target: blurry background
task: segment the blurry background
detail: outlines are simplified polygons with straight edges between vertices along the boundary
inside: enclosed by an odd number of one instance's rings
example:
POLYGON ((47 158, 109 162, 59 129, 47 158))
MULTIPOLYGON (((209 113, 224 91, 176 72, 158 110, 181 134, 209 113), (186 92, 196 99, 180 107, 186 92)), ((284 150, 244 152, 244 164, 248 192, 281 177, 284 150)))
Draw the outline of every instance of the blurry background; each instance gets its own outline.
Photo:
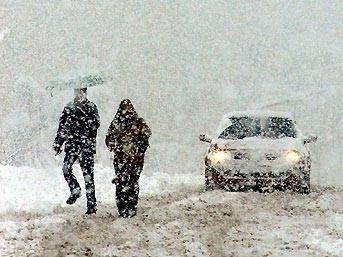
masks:
POLYGON ((97 163, 104 166, 111 166, 110 155, 104 145, 104 137, 110 122, 122 98, 131 98, 139 114, 143 116, 152 128, 151 148, 148 153, 145 173, 153 175, 154 171, 173 173, 202 173, 202 157, 208 145, 198 142, 198 135, 203 132, 213 134, 223 113, 236 110, 263 109, 288 111, 294 114, 303 132, 319 135, 318 143, 310 146, 313 153, 313 181, 317 184, 343 186, 341 155, 343 138, 342 120, 343 72, 343 5, 342 1, 195 1, 172 0, 156 1, 27 1, 1 0, 0 7, 0 162, 5 165, 44 167, 61 165, 62 157, 54 158, 51 148, 62 109, 67 102, 72 100, 72 91, 55 92, 52 96, 44 89, 48 81, 86 64, 104 70, 113 80, 105 86, 89 89, 89 99, 98 105, 102 121, 99 133, 97 163))

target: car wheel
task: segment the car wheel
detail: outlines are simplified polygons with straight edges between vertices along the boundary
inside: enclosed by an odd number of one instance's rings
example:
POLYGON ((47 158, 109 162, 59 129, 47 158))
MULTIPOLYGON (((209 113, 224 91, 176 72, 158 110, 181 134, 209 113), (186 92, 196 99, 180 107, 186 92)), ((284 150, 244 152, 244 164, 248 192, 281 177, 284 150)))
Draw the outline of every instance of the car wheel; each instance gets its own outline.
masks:
POLYGON ((300 184, 296 191, 302 194, 309 194, 310 192, 310 174, 308 174, 310 173, 306 174, 304 178, 300 183, 300 184))
POLYGON ((215 179, 215 177, 212 170, 210 168, 206 167, 205 172, 205 190, 208 191, 213 190, 218 188, 218 185, 215 179))
POLYGON ((300 184, 296 189, 296 191, 302 194, 309 194, 310 192, 310 176, 311 162, 309 158, 306 163, 302 169, 301 168, 301 172, 305 175, 304 176, 302 180, 299 184, 300 184))

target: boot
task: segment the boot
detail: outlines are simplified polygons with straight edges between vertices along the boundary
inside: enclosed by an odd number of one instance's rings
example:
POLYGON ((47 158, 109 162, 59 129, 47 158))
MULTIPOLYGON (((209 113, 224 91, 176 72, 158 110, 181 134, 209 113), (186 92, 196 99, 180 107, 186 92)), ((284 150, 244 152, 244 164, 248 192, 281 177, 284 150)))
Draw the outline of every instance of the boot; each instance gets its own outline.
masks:
POLYGON ((87 215, 96 214, 97 210, 97 207, 95 206, 89 206, 87 209, 87 210, 85 214, 87 215))
POLYGON ((70 205, 74 204, 76 201, 81 195, 82 194, 71 194, 67 200, 66 203, 70 205))
POLYGON ((119 217, 123 218, 127 218, 128 214, 127 216, 127 211, 123 208, 118 208, 118 211, 119 217))
POLYGON ((136 216, 137 212, 136 209, 129 209, 127 215, 128 218, 132 218, 132 217, 136 216))

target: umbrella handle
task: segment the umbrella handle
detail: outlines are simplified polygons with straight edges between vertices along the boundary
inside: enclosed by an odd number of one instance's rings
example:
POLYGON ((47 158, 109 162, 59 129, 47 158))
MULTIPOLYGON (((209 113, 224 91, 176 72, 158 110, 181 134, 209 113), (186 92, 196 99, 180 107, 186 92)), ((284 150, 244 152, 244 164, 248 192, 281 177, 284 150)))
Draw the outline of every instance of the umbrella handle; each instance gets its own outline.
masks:
POLYGON ((53 97, 53 93, 52 92, 54 88, 53 86, 50 90, 50 96, 53 97))

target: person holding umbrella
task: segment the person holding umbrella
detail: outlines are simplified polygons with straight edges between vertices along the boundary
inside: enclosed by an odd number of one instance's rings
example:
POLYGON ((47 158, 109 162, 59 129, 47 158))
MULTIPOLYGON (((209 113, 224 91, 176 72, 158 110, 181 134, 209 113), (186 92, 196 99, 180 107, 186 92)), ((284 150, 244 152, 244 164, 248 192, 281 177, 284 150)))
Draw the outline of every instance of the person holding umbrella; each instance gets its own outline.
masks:
POLYGON ((85 183, 87 202, 87 210, 86 214, 95 214, 97 210, 97 206, 95 194, 94 177, 94 155, 96 152, 96 142, 97 130, 100 125, 100 119, 96 105, 87 99, 87 88, 78 88, 74 90, 74 101, 67 104, 63 111, 59 121, 59 125, 56 137, 54 141, 53 148, 57 155, 61 153, 63 144, 64 144, 65 155, 63 169, 64 178, 68 184, 70 191, 70 195, 66 202, 68 204, 74 204, 81 195, 81 188, 77 180, 72 171, 72 166, 78 159, 82 170, 85 183))
POLYGON ((115 116, 109 127, 105 142, 109 150, 114 153, 113 161, 116 177, 112 182, 116 185, 116 200, 118 211, 120 216, 126 218, 135 216, 138 202, 139 186, 138 182, 144 163, 144 156, 149 144, 148 140, 151 135, 151 130, 145 122, 143 118, 139 117, 129 99, 122 100, 115 116))

